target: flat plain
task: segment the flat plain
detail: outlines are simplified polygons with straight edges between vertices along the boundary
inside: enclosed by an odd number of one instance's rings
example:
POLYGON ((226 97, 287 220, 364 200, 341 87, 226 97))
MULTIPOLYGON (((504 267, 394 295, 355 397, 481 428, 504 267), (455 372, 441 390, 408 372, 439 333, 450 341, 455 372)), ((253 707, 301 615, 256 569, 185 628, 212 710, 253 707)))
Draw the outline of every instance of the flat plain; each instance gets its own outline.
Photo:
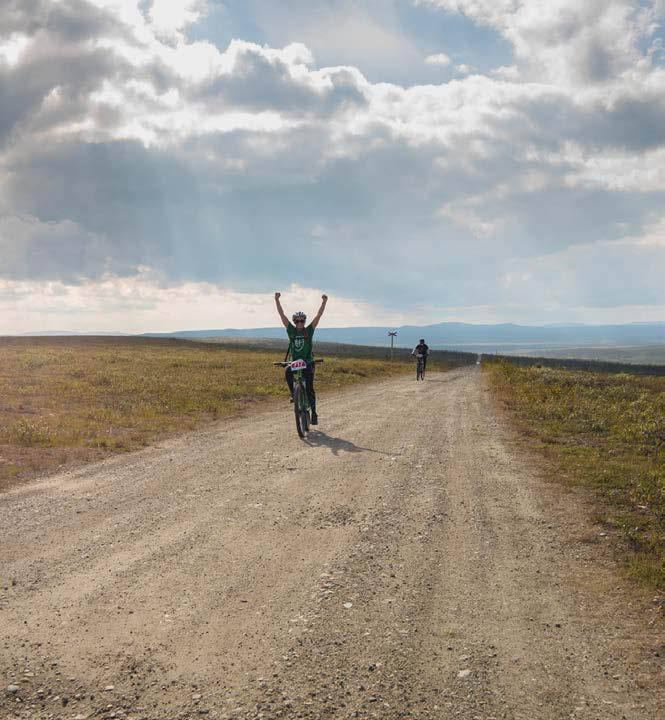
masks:
MULTIPOLYGON (((271 365, 274 360, 282 360, 286 343, 269 348, 254 347, 247 349, 176 340, 104 337, 37 337, 33 338, 0 338, 0 489, 45 472, 141 448, 158 439, 202 426, 208 422, 244 413, 288 397, 282 370, 271 365)), ((330 354, 317 373, 317 386, 323 394, 353 384, 412 371, 412 364, 402 359, 389 362, 380 357, 359 357, 338 361, 330 354)))

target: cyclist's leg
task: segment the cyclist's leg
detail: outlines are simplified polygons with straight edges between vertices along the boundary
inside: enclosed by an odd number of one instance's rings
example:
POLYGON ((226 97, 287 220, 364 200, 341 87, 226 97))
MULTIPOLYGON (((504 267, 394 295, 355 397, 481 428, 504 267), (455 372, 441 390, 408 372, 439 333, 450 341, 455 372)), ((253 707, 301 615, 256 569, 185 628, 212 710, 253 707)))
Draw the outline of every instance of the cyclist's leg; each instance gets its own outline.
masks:
POLYGON ((302 373, 305 381, 309 404, 313 415, 316 416, 316 396, 314 386, 314 365, 308 365, 308 368, 302 373))
POLYGON ((290 396, 293 397, 294 384, 293 375, 290 367, 285 368, 285 377, 287 384, 289 388, 290 396))

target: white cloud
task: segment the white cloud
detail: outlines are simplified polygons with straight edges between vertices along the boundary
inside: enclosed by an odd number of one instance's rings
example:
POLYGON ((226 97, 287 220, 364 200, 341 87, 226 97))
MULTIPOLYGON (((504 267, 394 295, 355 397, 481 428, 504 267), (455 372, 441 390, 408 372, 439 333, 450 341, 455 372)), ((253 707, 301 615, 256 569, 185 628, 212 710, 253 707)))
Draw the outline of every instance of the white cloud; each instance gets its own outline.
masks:
POLYGON ((564 86, 581 86, 612 81, 626 74, 648 70, 649 54, 640 50, 639 43, 653 35, 664 10, 662 0, 649 0, 639 4, 630 0, 492 0, 418 0, 423 4, 437 6, 449 12, 466 15, 475 22, 494 28, 510 41, 527 77, 537 77, 564 86))
MULTIPOLYGON (((273 48, 237 39, 224 49, 206 41, 190 42, 183 30, 204 8, 196 2, 175 5, 99 0, 94 5, 62 0, 44 25, 27 16, 10 27, 0 11, 0 47, 8 48, 17 36, 31 39, 2 66, 6 100, 0 108, 0 275, 10 282, 65 282, 76 311, 82 313, 81 288, 90 287, 89 307, 102 308, 91 299, 105 290, 102 282, 138 284, 123 307, 159 301, 157 281, 138 277, 147 266, 170 287, 178 283, 204 295, 208 286, 252 294, 296 279, 287 248, 299 243, 307 257, 307 283, 349 298, 361 288, 367 303, 362 312, 375 318, 377 304, 397 295, 406 306, 486 307, 497 301, 516 307, 524 300, 513 295, 520 279, 537 277, 558 299, 557 282, 567 285, 574 247, 605 248, 607 243, 641 231, 663 199, 665 156, 665 71, 654 64, 649 46, 657 6, 630 13, 626 2, 591 3, 596 15, 565 0, 549 3, 440 1, 441 7, 497 29, 514 44, 515 64, 484 75, 469 66, 456 69, 465 76, 440 84, 402 86, 368 81, 356 67, 340 64, 320 68, 314 53, 300 41, 273 48), (550 267, 550 274, 536 272, 539 261, 550 267)), ((649 273, 661 256, 612 245, 612 257, 628 256, 635 273, 649 273)), ((608 274, 608 292, 594 286, 604 303, 619 275, 608 274)), ((570 297, 592 306, 592 294, 571 293, 570 297)), ((575 284, 593 265, 580 261, 575 284)), ((428 57, 427 61, 444 67, 443 54, 428 57)))
POLYGON ((501 66, 492 70, 490 74, 494 77, 501 80, 514 81, 518 81, 520 77, 520 73, 518 67, 515 65, 508 66, 501 66))
POLYGON ((567 154, 572 169, 566 178, 567 184, 572 187, 581 187, 600 188, 618 192, 659 193, 665 188, 665 148, 661 147, 639 154, 617 151, 605 154, 585 153, 584 149, 576 145, 568 145, 567 154))
MULTIPOLYGON (((166 285, 160 282, 148 268, 141 268, 137 276, 129 278, 109 275, 96 281, 72 285, 56 281, 45 282, 0 280, 0 335, 53 331, 86 332, 169 332, 186 329, 273 327, 280 325, 272 293, 241 293, 211 283, 189 282, 176 285, 166 285)), ((390 315, 376 306, 351 298, 336 296, 329 301, 321 326, 361 326, 370 321, 373 325, 405 320, 407 316, 390 315)), ((293 285, 283 289, 282 302, 287 314, 303 309, 311 317, 321 304, 322 290, 293 285)))
POLYGON ((13 33, 0 44, 0 64, 5 63, 11 66, 18 63, 22 55, 30 43, 30 36, 20 33, 13 33))
MULTIPOLYGON (((151 46, 145 47, 109 36, 97 38, 96 47, 116 54, 129 65, 122 72, 100 76, 98 86, 88 94, 86 117, 72 116, 69 123, 61 123, 57 129, 59 135, 71 134, 88 141, 136 139, 146 144, 172 144, 185 138, 209 133, 242 130, 271 133, 298 126, 300 121, 294 117, 311 111, 332 113, 365 101, 364 94, 369 85, 355 68, 309 69, 313 57, 305 46, 296 42, 282 49, 274 49, 234 40, 223 53, 208 43, 163 45, 153 36, 151 46), (154 74, 170 72, 168 85, 156 84, 154 74), (113 123, 106 122, 109 115, 113 116, 113 123)), ((67 104, 69 98, 58 90, 49 104, 43 103, 34 117, 52 112, 55 103, 67 104)))
MULTIPOLYGON (((140 278, 121 278, 109 276, 98 281, 74 285, 56 281, 42 282, 0 279, 0 335, 23 334, 29 332, 167 332, 188 329, 279 327, 271 293, 242 293, 207 283, 191 282, 167 287, 151 278, 149 270, 145 270, 140 278)), ((403 312, 390 312, 381 307, 350 297, 331 296, 321 327, 347 327, 373 325, 425 324, 446 321, 469 322, 556 322, 564 318, 569 322, 610 323, 662 320, 665 315, 665 302, 644 304, 624 303, 600 307, 596 301, 585 305, 585 295, 577 296, 578 283, 583 280, 582 274, 566 276, 566 267, 575 263, 572 258, 565 263, 549 262, 535 268, 506 270, 501 276, 502 298, 489 304, 447 305, 432 303, 412 307, 403 312), (552 296, 549 283, 543 281, 551 271, 563 282, 562 292, 552 296), (564 290, 575 294, 580 303, 572 307, 564 290)), ((321 290, 292 286, 284 289, 282 300, 287 313, 303 308, 311 316, 319 306, 321 290)))
POLYGON ((185 26, 194 22, 200 17, 205 8, 204 0, 152 0, 149 16, 157 34, 168 36, 176 36, 185 26))
POLYGON ((425 61, 429 64, 445 67, 449 66, 452 62, 451 58, 446 54, 442 53, 428 55, 425 61))
POLYGON ((468 75, 477 71, 477 68, 471 65, 467 64, 460 64, 455 66, 455 70, 460 74, 464 75, 468 75))

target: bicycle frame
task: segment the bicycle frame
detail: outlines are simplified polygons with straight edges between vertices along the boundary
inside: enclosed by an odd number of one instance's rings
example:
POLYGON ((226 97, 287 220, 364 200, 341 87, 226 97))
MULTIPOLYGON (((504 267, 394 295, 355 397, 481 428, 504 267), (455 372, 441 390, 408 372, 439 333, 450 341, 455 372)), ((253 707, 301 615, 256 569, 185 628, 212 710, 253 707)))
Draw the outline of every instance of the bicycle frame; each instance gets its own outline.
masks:
MULTIPOLYGON (((293 380, 293 394, 295 418, 298 435, 303 439, 310 428, 311 417, 310 416, 310 405, 304 376, 304 372, 308 367, 308 363, 303 360, 297 360, 290 362, 275 362, 273 365, 291 369, 293 380)), ((323 361, 322 360, 315 360, 310 364, 314 365, 323 361)))
POLYGON ((417 364, 417 380, 424 379, 425 357, 423 354, 416 354, 417 364))
POLYGON ((298 361, 291 363, 291 371, 293 376, 294 386, 294 396, 295 394, 295 388, 297 384, 302 392, 298 393, 300 402, 300 408, 301 412, 306 412, 310 410, 309 399, 306 390, 306 385, 303 373, 307 367, 306 362, 304 366, 297 365, 298 362, 303 362, 305 361, 298 361))

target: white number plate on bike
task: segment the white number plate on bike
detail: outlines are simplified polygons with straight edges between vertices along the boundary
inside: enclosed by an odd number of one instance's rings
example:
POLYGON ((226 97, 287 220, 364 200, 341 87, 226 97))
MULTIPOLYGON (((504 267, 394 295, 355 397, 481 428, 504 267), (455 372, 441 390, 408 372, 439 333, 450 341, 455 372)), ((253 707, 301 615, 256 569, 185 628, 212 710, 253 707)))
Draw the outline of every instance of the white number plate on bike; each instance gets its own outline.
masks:
POLYGON ((307 365, 306 361, 302 360, 296 360, 296 361, 291 362, 290 367, 292 371, 298 371, 305 370, 307 369, 307 365))

